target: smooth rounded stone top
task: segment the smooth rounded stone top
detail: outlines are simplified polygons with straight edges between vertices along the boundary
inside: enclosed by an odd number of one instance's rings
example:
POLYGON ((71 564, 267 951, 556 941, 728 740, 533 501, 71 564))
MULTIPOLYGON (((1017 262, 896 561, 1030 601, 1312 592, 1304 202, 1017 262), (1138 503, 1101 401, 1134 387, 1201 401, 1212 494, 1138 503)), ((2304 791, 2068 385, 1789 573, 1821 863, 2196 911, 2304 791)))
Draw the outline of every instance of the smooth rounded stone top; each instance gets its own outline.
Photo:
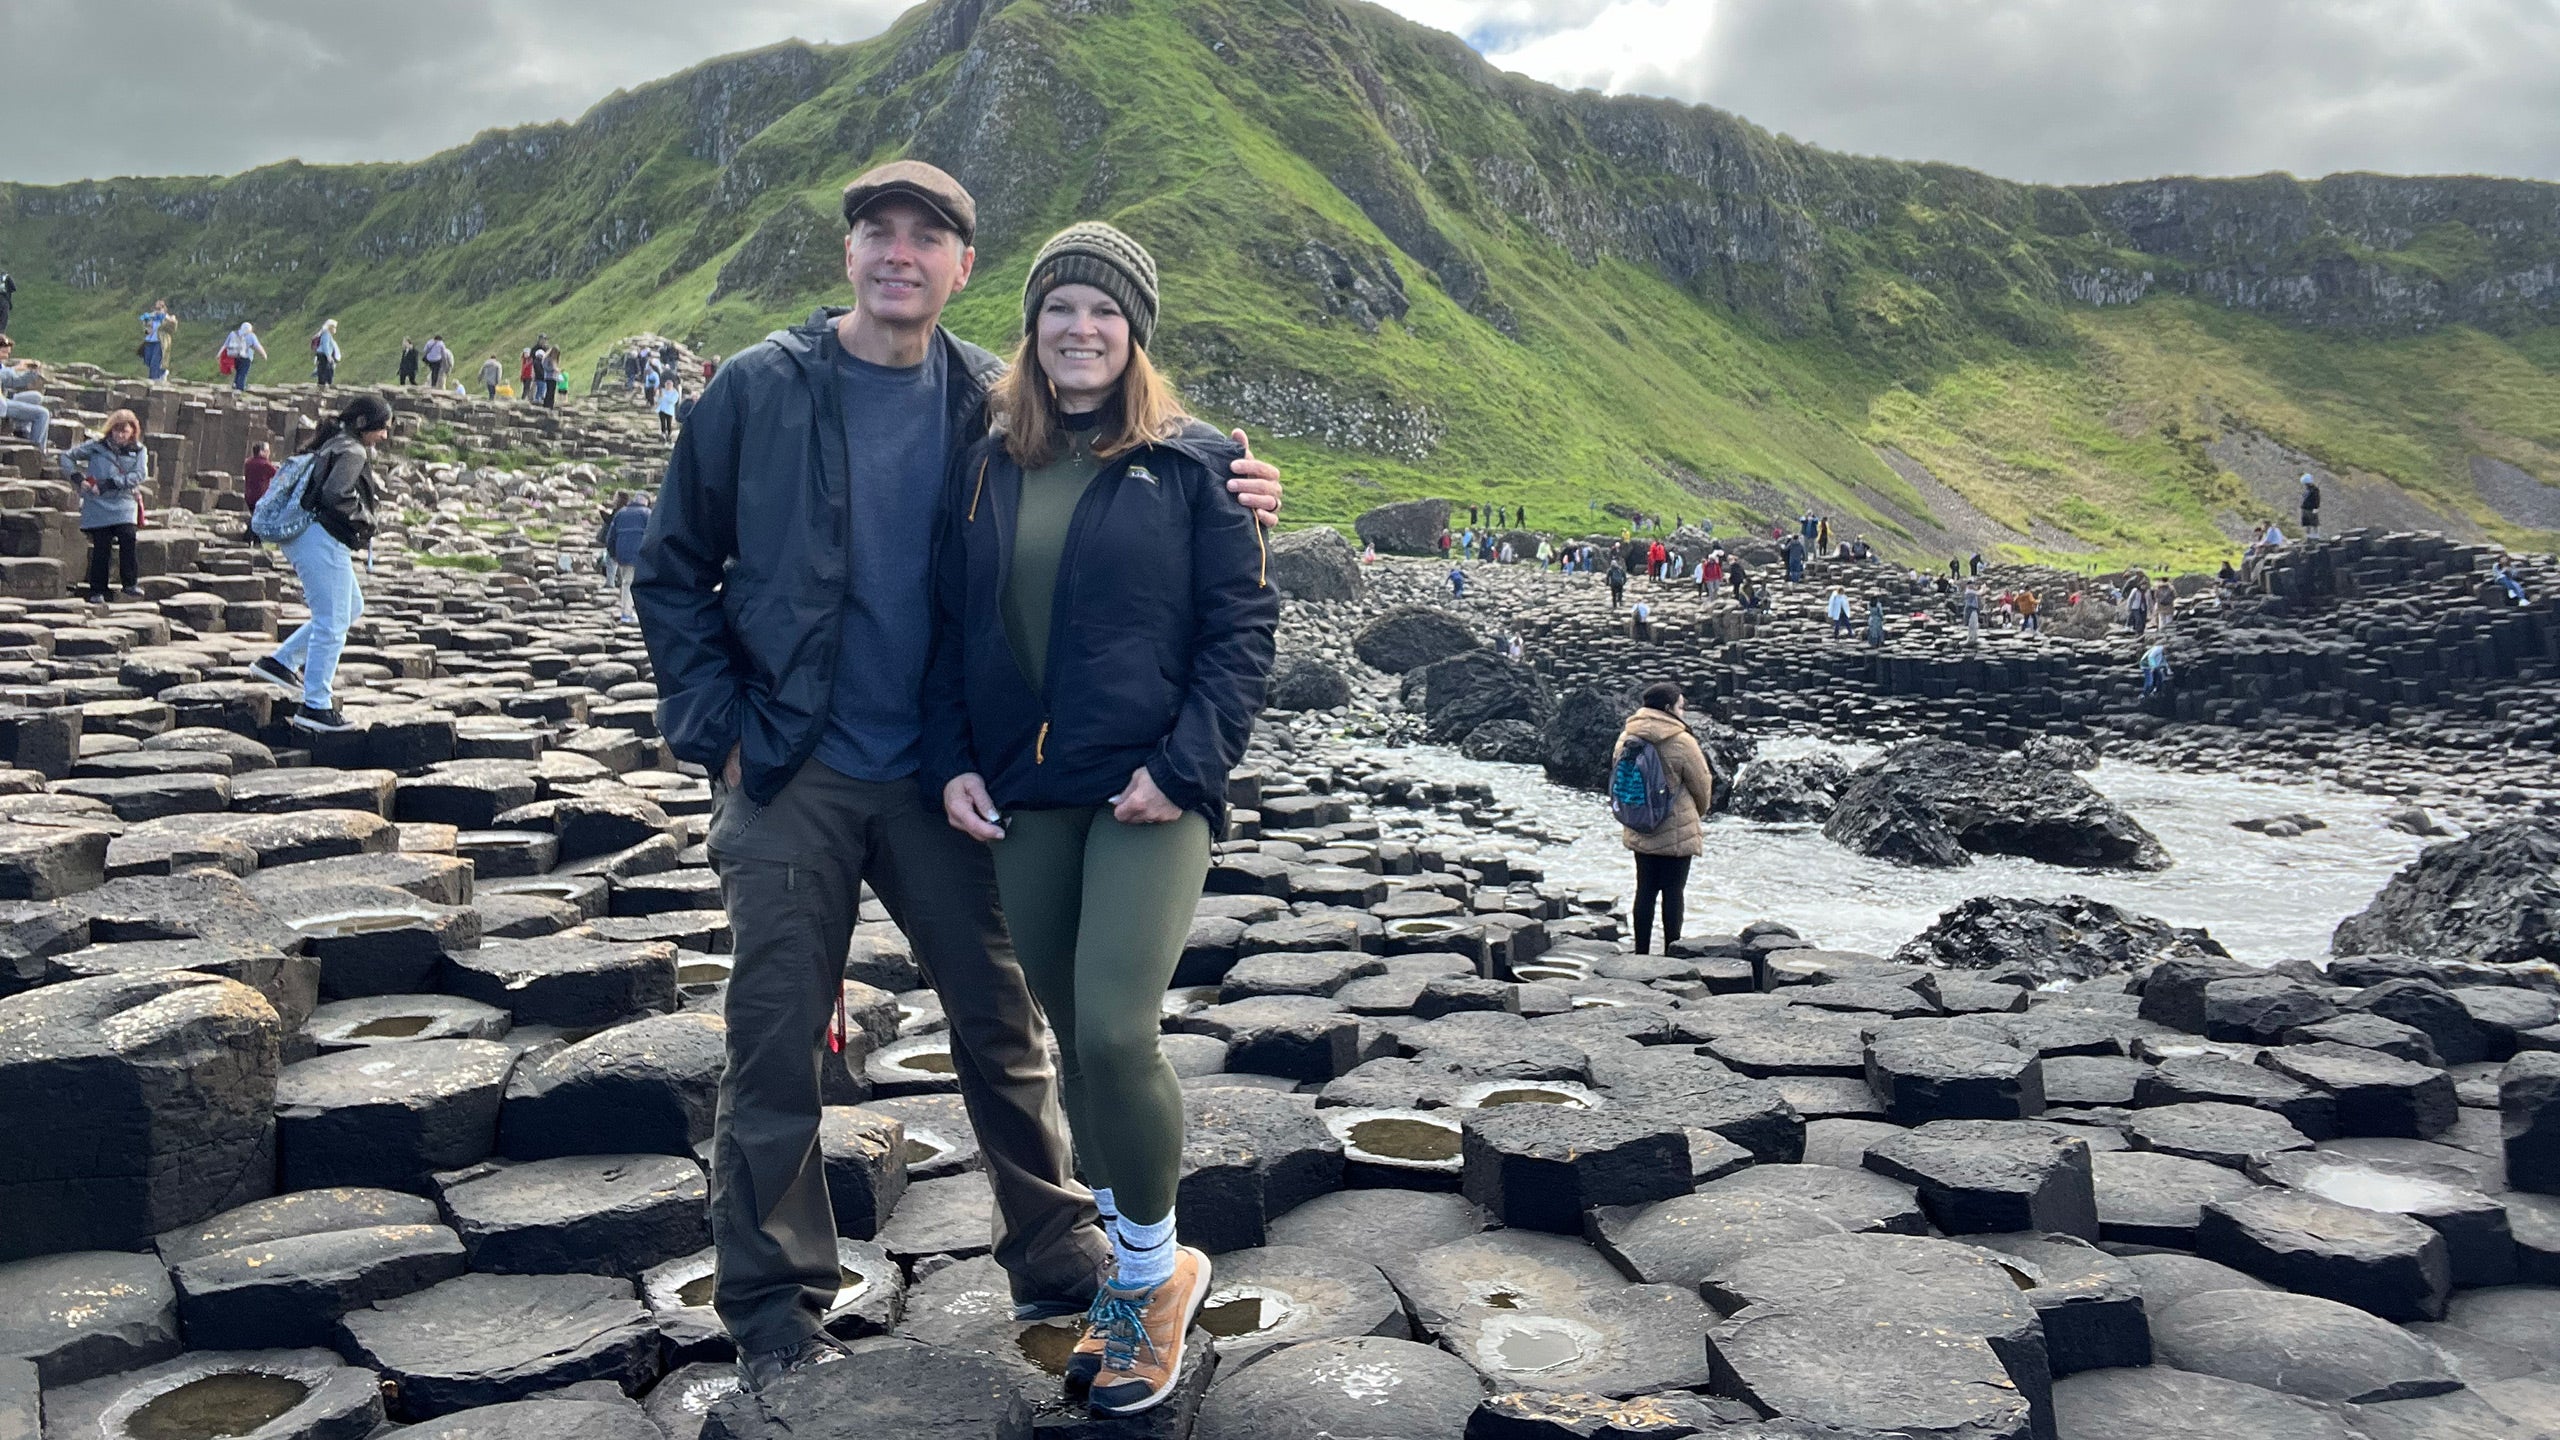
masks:
POLYGON ((2153 1151, 2127 1150, 2093 1154, 2092 1169, 2100 1239, 2129 1243, 2179 1246, 2192 1245, 2201 1207, 2211 1201, 2245 1195, 2259 1187, 2240 1171, 2206 1161, 2153 1151))
POLYGON ((1388 1275, 1409 1303, 1419 1327, 1497 1386, 1625 1396, 1705 1384, 1707 1360, 1696 1338, 1713 1319, 1692 1288, 1630 1283, 1591 1247, 1577 1239, 1522 1230, 1488 1231, 1387 1263, 1388 1275))
POLYGON ((2033 1432, 2030 1404, 1988 1340, 1925 1321, 1893 1319, 1819 1304, 1764 1304, 1741 1311, 1707 1332, 1716 1392, 1739 1397, 1768 1414, 1852 1431, 1977 1440, 2027 1440, 2033 1432))
POLYGON ((2224 1289, 2192 1295, 2149 1316, 2157 1362, 2317 1400, 2369 1404, 2438 1394, 2461 1386, 2446 1356, 2433 1345, 2361 1309, 2315 1297, 2268 1290, 2224 1289))
POLYGON ((2253 1159, 2286 1151, 2312 1148, 2313 1142, 2283 1117, 2264 1110, 2222 1102, 2190 1102, 2137 1111, 2131 1126, 2131 1137, 2137 1148, 2240 1168, 2253 1159))
POLYGON ((1196 1322, 1215 1336, 1222 1360, 1238 1360, 1273 1345, 1327 1337, 1366 1335, 1411 1338, 1403 1302, 1375 1263, 1333 1251, 1275 1245, 1221 1254, 1215 1260, 1212 1289, 1196 1322))
POLYGON ((1333 1440, 1354 1435, 1364 1440, 1446 1440, 1463 1434, 1485 1394, 1484 1382, 1464 1362, 1438 1348, 1378 1336, 1314 1341, 1264 1355, 1255 1364, 1221 1378, 1204 1403, 1193 1431, 1194 1440, 1333 1440))
POLYGON ((2314 1150, 2272 1156, 2251 1169, 2264 1182, 2365 1209, 2430 1218, 2477 1214, 2499 1210, 2497 1202, 2476 1188, 2472 1173, 2458 1167, 2314 1150))
POLYGON ((171 1267, 219 1251, 307 1235, 384 1226, 434 1225, 441 1223, 441 1213, 432 1199, 389 1189, 338 1187, 296 1191, 243 1205, 199 1224, 161 1234, 155 1243, 162 1260, 171 1267))
POLYGON ((619 1395, 610 1400, 574 1398, 563 1392, 459 1412, 395 1431, 404 1440, 628 1440, 651 1433, 641 1428, 650 1424, 649 1412, 619 1395))
POLYGON ((316 1007, 303 1030, 324 1051, 446 1039, 503 1039, 512 1030, 512 1020, 504 1010, 472 1000, 454 996, 417 994, 372 996, 329 1002, 316 1007))
POLYGON ((1354 1189, 1319 1195, 1268 1222, 1269 1244, 1352 1255, 1377 1264, 1481 1232, 1486 1222, 1482 1210, 1459 1194, 1391 1189, 1354 1189))
POLYGON ((1866 1153, 1873 1145, 1904 1133, 1907 1128, 1889 1122, 1848 1118, 1826 1118, 1809 1121, 1805 1128, 1805 1145, 1802 1163, 1827 1165, 1854 1170, 1864 1170, 1866 1153))
POLYGON ((1926 1232, 1927 1223, 1913 1186, 1869 1172, 1822 1165, 1760 1164, 1704 1186, 1695 1193, 1643 1207, 1616 1207, 1593 1212, 1594 1241, 1625 1271, 1647 1282, 1692 1288, 1728 1263, 1758 1250, 1834 1234, 1878 1231, 1914 1235, 1926 1232))
POLYGON ((2403 1137, 2353 1136, 2322 1142, 2316 1147, 2319 1151, 2362 1159, 2382 1159, 2414 1164, 2445 1167, 2470 1174, 2474 1187, 2485 1193, 2494 1194, 2507 1189, 2504 1163, 2500 1155, 2471 1150, 2449 1143, 2403 1137))
POLYGON ((1870 1232, 1832 1235, 1756 1251, 1727 1263, 1701 1281, 1701 1295, 1729 1316, 1753 1304, 1816 1305, 1909 1320, 1934 1320, 1984 1336, 2003 1335, 2038 1324, 2017 1275, 1996 1256, 1974 1246, 1931 1237, 1870 1232))
POLYGON ((2253 1194, 2207 1203, 2201 1212, 2196 1249, 2202 1256, 2238 1267, 2291 1290, 2341 1300, 2393 1320, 2442 1318, 2451 1279, 2444 1237, 2416 1220, 2340 1204, 2299 1191, 2264 1186, 2253 1194))
POLYGON ((350 1313, 340 1321, 343 1352, 398 1384, 397 1414, 415 1420, 512 1400, 580 1381, 610 1378, 632 1391, 656 1374, 659 1340, 630 1280, 590 1274, 530 1275, 466 1274, 423 1290, 350 1313))
POLYGON ((275 768, 273 750, 252 737, 211 726, 190 726, 173 729, 145 739, 141 743, 142 751, 208 751, 222 753, 232 758, 234 773, 275 768))
POLYGON ((2458 1292, 2445 1314, 2447 1323, 2486 1340, 2512 1347, 2534 1356, 2544 1367, 2560 1371, 2560 1287, 2517 1285, 2458 1292))
POLYGON ((174 1289, 167 1269, 153 1256, 116 1252, 71 1252, 0 1264, 0 1356, 31 1359, 45 1388, 65 1386, 166 1358, 181 1349, 174 1289))
POLYGON ((595 1272, 632 1275, 708 1244, 707 1187, 701 1167, 688 1157, 630 1154, 564 1157, 511 1165, 489 1163, 438 1177, 444 1205, 478 1269, 518 1273, 595 1272))
MULTIPOLYGON (((202 1351, 76 1386, 49 1389, 44 1398, 46 1431, 57 1436, 139 1437, 240 1435, 252 1440, 274 1437, 366 1436, 382 1423, 384 1408, 378 1377, 323 1349, 272 1349, 247 1351, 202 1351), (218 1428, 198 1428, 187 1421, 207 1399, 215 1403, 218 1428), (233 1428, 255 1422, 254 1430, 233 1428)), ((0 1434, 9 1434, 5 1413, 0 1410, 0 1434)))
POLYGON ((2053 1389, 2058 1432, 2071 1440, 2363 1440, 2333 1408, 2242 1382, 2158 1364, 2152 1366, 2093 1370, 2060 1379, 2053 1389))
POLYGON ((2277 1288, 2258 1278, 2219 1263, 2186 1254, 2163 1252, 2119 1256, 2141 1289, 2147 1314, 2157 1314, 2190 1295, 2221 1289, 2270 1290, 2277 1288))

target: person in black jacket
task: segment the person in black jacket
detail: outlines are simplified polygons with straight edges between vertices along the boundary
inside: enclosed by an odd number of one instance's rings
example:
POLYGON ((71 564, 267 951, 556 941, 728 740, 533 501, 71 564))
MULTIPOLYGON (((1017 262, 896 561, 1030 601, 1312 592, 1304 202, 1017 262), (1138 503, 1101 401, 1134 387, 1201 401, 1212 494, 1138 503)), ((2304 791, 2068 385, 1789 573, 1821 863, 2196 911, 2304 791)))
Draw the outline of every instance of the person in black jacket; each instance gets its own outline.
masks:
POLYGON ((1181 956, 1224 815, 1227 783, 1265 698, 1279 608, 1256 519, 1220 483, 1238 450, 1225 435, 1188 418, 1145 354, 1156 321, 1157 281, 1152 257, 1120 230, 1090 222, 1063 230, 1034 258, 1024 296, 1025 339, 990 400, 993 431, 961 455, 947 482, 935 568, 934 646, 925 684, 925 769, 953 829, 990 844, 1002 902, 1026 976, 1057 1032, 1067 1109, 1078 1153, 1112 1235, 1116 1271, 1096 1295, 1068 1377, 1090 1382, 1090 1407, 1127 1415, 1160 1402, 1180 1370, 1184 1337, 1211 1281, 1207 1256, 1175 1243, 1174 1202, 1185 1134, 1181 1087, 1157 1044, 1161 1000, 1181 956))
MULTIPOLYGON (((821 1328, 838 1288, 837 1233, 819 1144, 821 1064, 846 952, 868 883, 906 937, 947 1012, 954 1066, 995 1198, 993 1256, 1008 1274, 1019 1319, 1083 1313, 1110 1252, 1066 1146, 1042 1022, 1005 933, 988 850, 951 830, 919 780, 932 595, 919 557, 930 556, 950 457, 985 433, 985 393, 1003 363, 939 327, 942 309, 973 267, 974 201, 948 173, 904 160, 864 173, 844 191, 848 273, 857 305, 824 310, 721 364, 678 437, 641 548, 633 595, 659 688, 658 726, 677 759, 709 769, 716 798, 706 841, 733 925, 732 973, 725 995, 728 1055, 712 1137, 711 1226, 720 1265, 714 1304, 739 1349, 742 1384, 759 1391, 789 1371, 842 1356, 821 1328)), ((1245 457, 1230 482, 1248 505, 1277 509, 1277 471, 1245 457)))
POLYGON ((356 553, 371 549, 378 499, 370 469, 371 450, 386 439, 391 423, 391 408, 377 396, 363 395, 323 422, 299 453, 312 457, 303 497, 313 522, 279 547, 300 578, 310 618, 269 655, 252 662, 252 672, 302 698, 289 724, 307 732, 335 732, 353 729, 334 698, 333 676, 352 624, 364 611, 355 568, 356 553))

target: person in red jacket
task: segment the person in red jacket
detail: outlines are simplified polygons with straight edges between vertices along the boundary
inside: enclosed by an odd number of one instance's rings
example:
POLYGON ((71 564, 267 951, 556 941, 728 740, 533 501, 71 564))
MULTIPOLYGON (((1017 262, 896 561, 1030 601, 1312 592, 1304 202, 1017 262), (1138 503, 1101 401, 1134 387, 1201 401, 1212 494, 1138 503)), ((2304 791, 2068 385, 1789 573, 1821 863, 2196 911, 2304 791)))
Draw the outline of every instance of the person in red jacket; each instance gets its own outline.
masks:
POLYGON ((270 459, 268 442, 261 441, 254 444, 246 457, 243 468, 244 498, 249 509, 253 510, 266 492, 279 467, 270 459))
POLYGON ((1651 543, 1648 554, 1649 576, 1657 579, 1662 576, 1668 556, 1668 550, 1664 543, 1657 539, 1651 543))

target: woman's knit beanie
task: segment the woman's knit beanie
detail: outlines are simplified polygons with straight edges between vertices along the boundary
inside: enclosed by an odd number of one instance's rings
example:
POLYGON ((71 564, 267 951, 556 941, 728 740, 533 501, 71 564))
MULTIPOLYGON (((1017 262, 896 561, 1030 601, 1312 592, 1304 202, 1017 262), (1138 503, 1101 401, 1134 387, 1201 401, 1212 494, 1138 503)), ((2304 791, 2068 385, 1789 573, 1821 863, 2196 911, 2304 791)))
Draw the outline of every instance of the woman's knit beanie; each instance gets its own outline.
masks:
POLYGON ((1150 346, 1158 309, 1158 282, 1155 261, 1141 245, 1118 229, 1102 222, 1082 222, 1064 229, 1046 243, 1033 262, 1025 288, 1023 314, 1026 334, 1035 333, 1038 310, 1050 291, 1067 284, 1091 285, 1111 297, 1127 316, 1133 341, 1142 349, 1150 346))

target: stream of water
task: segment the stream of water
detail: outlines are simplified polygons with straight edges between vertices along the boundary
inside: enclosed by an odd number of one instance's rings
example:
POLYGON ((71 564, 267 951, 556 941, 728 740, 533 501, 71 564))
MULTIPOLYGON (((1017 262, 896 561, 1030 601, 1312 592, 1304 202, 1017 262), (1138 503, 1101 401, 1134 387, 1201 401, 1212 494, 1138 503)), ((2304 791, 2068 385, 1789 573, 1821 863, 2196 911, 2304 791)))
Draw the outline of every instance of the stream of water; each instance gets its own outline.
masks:
MULTIPOLYGON (((2009 857, 1983 857, 1957 871, 1899 867, 1862 857, 1824 838, 1818 825, 1766 825, 1719 815, 1706 826, 1706 849, 1691 871, 1687 932, 1729 932, 1754 919, 1778 919, 1827 947, 1888 954, 1961 900, 1979 895, 2047 898, 2078 893, 2209 932, 2236 956, 2258 963, 2325 956, 2334 925, 2367 905, 2381 885, 2429 842, 2384 827, 2381 816, 2404 802, 2309 780, 2285 786, 2108 761, 2085 777, 2158 836, 2175 863, 2154 873, 2069 870, 2009 857), (2328 828, 2272 839, 2233 828, 2233 821, 2293 813, 2319 818, 2328 828)), ((1398 754, 1407 768, 1440 779, 1481 780, 1537 830, 1571 839, 1536 849, 1550 880, 1601 893, 1631 893, 1633 867, 1599 796, 1554 785, 1536 767, 1475 761, 1440 747, 1418 746, 1398 754)), ((1876 750, 1783 736, 1762 741, 1761 757, 1783 758, 1827 750, 1855 766, 1876 750)))

